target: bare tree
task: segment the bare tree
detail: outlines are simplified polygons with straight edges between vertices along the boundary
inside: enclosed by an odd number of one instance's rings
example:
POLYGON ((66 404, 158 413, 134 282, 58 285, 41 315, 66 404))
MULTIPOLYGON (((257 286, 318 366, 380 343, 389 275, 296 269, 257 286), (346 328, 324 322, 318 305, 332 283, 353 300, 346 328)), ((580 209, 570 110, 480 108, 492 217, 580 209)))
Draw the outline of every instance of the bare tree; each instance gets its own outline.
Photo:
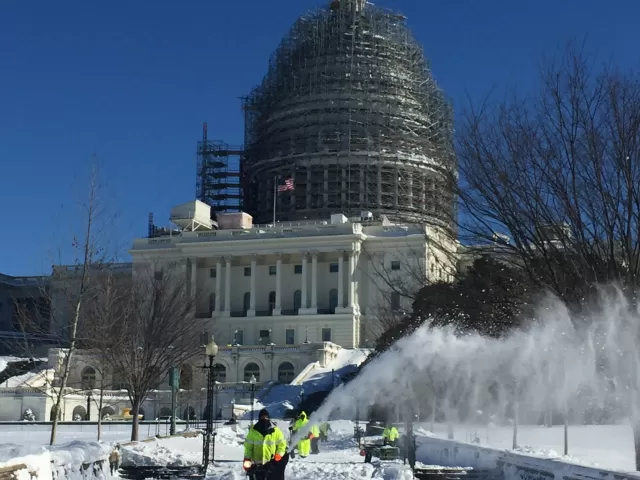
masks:
POLYGON ((114 342, 119 341, 118 337, 111 336, 114 328, 120 324, 127 314, 131 293, 132 283, 130 274, 122 275, 110 270, 96 279, 96 283, 91 296, 87 303, 87 314, 91 321, 86 324, 80 339, 81 345, 87 352, 91 359, 91 367, 97 372, 97 382, 91 387, 91 391, 98 389, 97 397, 92 395, 92 399, 96 405, 98 413, 97 438, 100 441, 102 430, 102 411, 104 407, 104 395, 106 390, 114 387, 114 370, 109 353, 115 346, 114 342))
POLYGON ((459 226, 464 242, 475 244, 495 243, 496 234, 506 234, 511 240, 501 245, 506 256, 523 267, 541 284, 570 302, 578 301, 590 284, 600 281, 618 280, 635 289, 640 271, 640 161, 640 76, 634 73, 623 73, 607 66, 598 70, 582 50, 570 46, 563 56, 542 69, 540 92, 531 98, 516 95, 491 105, 487 103, 480 108, 469 108, 458 127, 459 161, 461 178, 459 194, 465 222, 459 226))
POLYGON ((43 286, 37 300, 37 308, 27 308, 17 311, 26 354, 33 355, 34 344, 33 337, 38 337, 60 347, 55 382, 47 387, 53 401, 51 413, 52 424, 50 444, 55 443, 58 422, 61 418, 63 397, 70 393, 68 382, 74 363, 74 357, 79 346, 78 341, 85 319, 85 303, 92 293, 92 285, 94 277, 109 266, 109 251, 104 239, 112 237, 104 229, 113 227, 113 223, 106 218, 100 201, 97 162, 94 157, 88 185, 87 198, 78 204, 81 211, 80 218, 83 224, 81 233, 73 236, 72 247, 75 252, 75 260, 71 266, 54 267, 50 286, 43 286))
POLYGON ((171 368, 181 365, 191 359, 201 351, 203 326, 195 315, 195 296, 187 289, 186 272, 183 265, 172 263, 154 264, 135 265, 132 286, 122 314, 115 317, 115 322, 109 324, 107 335, 112 339, 111 347, 104 352, 116 375, 120 376, 127 389, 132 408, 133 421, 131 440, 138 440, 139 411, 148 394, 165 378, 171 368))
MULTIPOLYGON (((498 102, 469 108, 457 126, 458 158, 461 177, 459 192, 463 223, 459 225, 463 242, 483 246, 494 244, 497 238, 510 237, 500 245, 503 257, 521 266, 538 285, 554 292, 571 307, 579 320, 581 311, 598 297, 592 294, 597 283, 615 282, 622 285, 632 307, 636 309, 640 267, 640 86, 640 75, 635 72, 622 72, 608 65, 598 68, 594 60, 584 53, 584 47, 569 46, 561 56, 542 68, 539 91, 528 97, 516 93, 498 102)), ((635 423, 636 465, 640 470, 640 416, 633 414, 635 423)), ((625 333, 637 343, 640 332, 629 331, 625 333)), ((635 378, 633 390, 640 389, 635 378)))

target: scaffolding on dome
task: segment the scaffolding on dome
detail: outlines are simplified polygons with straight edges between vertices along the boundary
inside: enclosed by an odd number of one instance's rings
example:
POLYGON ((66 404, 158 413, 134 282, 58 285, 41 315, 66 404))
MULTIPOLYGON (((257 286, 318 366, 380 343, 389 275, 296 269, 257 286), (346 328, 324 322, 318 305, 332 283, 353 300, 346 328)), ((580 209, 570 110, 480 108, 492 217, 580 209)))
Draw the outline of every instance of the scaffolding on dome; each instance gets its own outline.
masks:
POLYGON ((450 227, 456 211, 455 200, 449 182, 457 167, 453 146, 453 108, 434 80, 422 49, 407 27, 405 16, 358 0, 335 0, 327 7, 300 17, 270 59, 268 71, 260 85, 244 98, 245 128, 245 150, 242 165, 245 209, 252 213, 257 222, 267 223, 273 215, 272 197, 276 178, 294 178, 295 190, 278 194, 277 219, 287 221, 326 217, 338 212, 354 216, 366 211, 404 221, 436 222, 450 227))

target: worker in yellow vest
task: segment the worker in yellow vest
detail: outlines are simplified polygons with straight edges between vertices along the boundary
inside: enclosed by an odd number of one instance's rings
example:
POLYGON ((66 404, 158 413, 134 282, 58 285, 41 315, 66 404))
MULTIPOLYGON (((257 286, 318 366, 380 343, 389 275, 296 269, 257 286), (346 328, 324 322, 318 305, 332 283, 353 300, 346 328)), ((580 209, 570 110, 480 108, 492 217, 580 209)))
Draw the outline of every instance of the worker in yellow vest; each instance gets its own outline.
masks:
POLYGON ((382 435, 385 445, 395 446, 399 437, 399 433, 396 427, 392 424, 388 422, 385 426, 385 428, 382 435))
POLYGON ((319 449, 320 431, 318 426, 314 424, 310 430, 309 438, 310 440, 311 454, 319 454, 319 449))
POLYGON ((286 440, 283 433, 270 419, 269 413, 266 409, 262 409, 259 414, 259 419, 257 423, 251 427, 246 437, 244 444, 244 456, 243 467, 246 472, 255 479, 266 480, 284 479, 284 469, 288 460, 286 440))
MULTIPOLYGON (((298 442, 297 447, 298 453, 302 458, 306 457, 310 454, 312 433, 310 431, 308 434, 303 436, 298 442)), ((294 434, 302 429, 307 425, 309 421, 307 415, 304 411, 301 411, 297 418, 295 423, 293 429, 294 434)))

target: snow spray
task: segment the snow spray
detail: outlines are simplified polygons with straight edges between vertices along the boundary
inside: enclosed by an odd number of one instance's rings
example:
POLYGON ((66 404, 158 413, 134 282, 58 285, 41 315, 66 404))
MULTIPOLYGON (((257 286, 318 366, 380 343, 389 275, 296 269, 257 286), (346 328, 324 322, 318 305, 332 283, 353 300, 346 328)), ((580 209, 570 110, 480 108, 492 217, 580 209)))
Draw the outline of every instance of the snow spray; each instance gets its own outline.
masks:
POLYGON ((555 299, 549 299, 539 306, 536 317, 526 330, 518 330, 501 339, 485 337, 475 334, 459 335, 451 328, 430 328, 427 323, 409 336, 399 340, 388 350, 370 362, 352 381, 333 390, 321 407, 311 415, 309 424, 293 436, 292 444, 308 433, 311 426, 328 420, 334 411, 339 411, 342 418, 352 418, 357 406, 363 411, 371 405, 412 412, 412 416, 428 403, 437 407, 440 418, 448 422, 478 421, 480 413, 493 422, 517 423, 519 417, 534 423, 547 411, 571 412, 575 416, 594 410, 605 416, 617 415, 611 404, 617 405, 619 417, 640 418, 637 411, 640 397, 640 351, 637 346, 640 335, 640 316, 638 310, 628 303, 621 292, 612 288, 602 292, 598 308, 579 318, 573 317, 563 303, 555 299))

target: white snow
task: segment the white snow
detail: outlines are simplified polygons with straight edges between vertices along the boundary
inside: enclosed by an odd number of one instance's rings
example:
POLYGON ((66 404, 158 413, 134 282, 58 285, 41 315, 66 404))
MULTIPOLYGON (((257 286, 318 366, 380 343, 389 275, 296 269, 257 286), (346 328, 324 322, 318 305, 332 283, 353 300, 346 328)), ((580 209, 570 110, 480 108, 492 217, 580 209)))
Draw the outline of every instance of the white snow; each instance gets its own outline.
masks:
MULTIPOLYGON (((0 467, 24 464, 28 469, 20 474, 19 478, 29 478, 29 472, 36 472, 38 480, 51 480, 55 478, 64 478, 68 480, 79 480, 85 478, 82 468, 83 464, 90 463, 100 460, 107 460, 112 450, 110 444, 91 442, 72 442, 67 444, 51 446, 23 446, 8 444, 0 444, 0 467)), ((108 461, 106 466, 108 470, 108 461)))
MULTIPOLYGON (((547 427, 521 425, 518 429, 518 448, 512 451, 512 426, 482 426, 454 425, 454 440, 469 444, 469 439, 476 434, 480 438, 480 446, 499 449, 541 458, 550 458, 581 465, 619 471, 635 471, 634 448, 632 429, 629 425, 574 425, 569 427, 569 455, 566 457, 562 455, 564 448, 564 431, 562 426, 547 427)), ((447 438, 447 424, 435 424, 433 434, 430 431, 430 424, 423 423, 414 430, 419 434, 434 435, 440 438, 447 438)))

